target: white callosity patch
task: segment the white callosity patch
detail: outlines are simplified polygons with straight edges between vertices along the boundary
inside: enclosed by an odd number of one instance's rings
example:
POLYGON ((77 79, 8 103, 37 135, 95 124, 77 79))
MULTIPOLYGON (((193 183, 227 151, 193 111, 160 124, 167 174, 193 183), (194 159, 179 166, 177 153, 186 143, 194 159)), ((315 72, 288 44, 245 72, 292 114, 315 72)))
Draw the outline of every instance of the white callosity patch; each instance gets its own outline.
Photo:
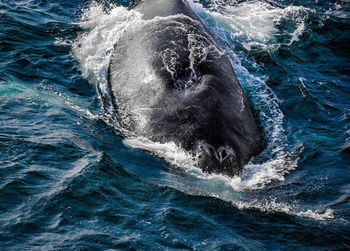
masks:
MULTIPOLYGON (((200 190, 202 195, 217 197, 243 209, 254 208, 268 212, 281 212, 321 220, 333 218, 333 210, 322 211, 291 207, 286 204, 277 202, 244 198, 238 194, 248 190, 262 189, 268 184, 275 180, 283 181, 286 174, 297 167, 302 146, 289 146, 283 126, 283 114, 279 108, 279 101, 273 92, 265 83, 263 75, 250 73, 241 63, 243 55, 236 55, 228 45, 225 52, 231 56, 232 63, 242 87, 250 96, 259 113, 258 115, 267 139, 266 149, 257 158, 246 165, 241 175, 232 178, 223 175, 203 173, 197 166, 196 161, 197 156, 192 156, 172 142, 162 144, 143 137, 132 136, 125 138, 124 143, 129 146, 149 151, 163 158, 170 163, 180 167, 188 174, 186 179, 191 179, 191 186, 184 187, 181 183, 176 183, 173 179, 166 184, 188 193, 193 193, 193 190, 200 190)), ((146 21, 142 20, 142 15, 134 10, 129 11, 121 7, 112 6, 109 11, 104 11, 102 6, 93 3, 85 12, 79 25, 86 31, 77 38, 72 47, 72 52, 80 63, 83 74, 91 83, 96 84, 101 91, 101 95, 107 95, 107 71, 114 46, 123 35, 126 30, 131 31, 135 34, 147 25, 151 26, 166 20, 176 22, 176 17, 173 16, 146 21)), ((256 1, 250 1, 229 6, 217 4, 224 13, 210 12, 203 9, 197 4, 191 3, 192 8, 202 17, 209 20, 212 28, 223 42, 227 44, 225 35, 228 31, 234 39, 241 39, 243 46, 248 49, 257 44, 262 48, 276 48, 278 32, 276 26, 283 20, 289 20, 295 22, 296 29, 290 33, 290 37, 287 43, 292 43, 298 39, 304 29, 305 15, 310 11, 301 7, 289 7, 285 9, 280 8, 256 1), (213 16, 216 23, 210 22, 213 16)), ((128 53, 141 53, 138 62, 128 62, 115 74, 121 74, 118 78, 128 71, 132 71, 136 85, 144 85, 146 89, 158 81, 152 69, 148 64, 149 55, 145 51, 144 55, 135 48, 135 52, 129 49, 128 53)), ((129 102, 133 102, 133 108, 129 111, 137 122, 141 131, 145 126, 148 118, 150 103, 155 102, 156 94, 149 93, 148 100, 138 99, 135 91, 126 87, 122 90, 125 100, 118 101, 126 110, 129 102)), ((188 38, 190 54, 193 64, 206 59, 208 53, 216 53, 219 57, 223 53, 216 48, 201 44, 195 36, 190 34, 188 38)), ((174 78, 176 74, 176 61, 179 56, 173 51, 165 49, 161 54, 164 64, 174 78)), ((185 29, 184 24, 178 23, 177 29, 185 29)), ((157 34, 147 34, 153 36, 157 34)))
POLYGON ((216 43, 212 40, 210 36, 204 37, 202 35, 194 34, 189 34, 188 37, 188 49, 190 53, 189 57, 190 59, 190 66, 193 71, 194 71, 195 65, 198 65, 206 61, 208 55, 209 55, 214 58, 219 58, 226 53, 220 50, 216 45, 216 43))
POLYGON ((166 69, 171 75, 173 79, 175 79, 177 75, 176 69, 178 60, 179 59, 179 55, 174 51, 169 48, 168 48, 161 52, 160 51, 160 55, 162 59, 164 65, 166 69))
POLYGON ((200 73, 197 71, 196 66, 208 60, 208 58, 219 58, 226 53, 221 50, 208 34, 202 29, 202 24, 196 20, 194 20, 182 14, 165 17, 157 17, 147 22, 147 25, 154 26, 163 26, 158 28, 157 32, 161 32, 160 36, 168 33, 176 35, 178 33, 178 40, 172 41, 168 44, 169 48, 158 51, 162 60, 165 70, 169 72, 173 79, 176 87, 179 89, 186 89, 194 85, 192 84, 197 83, 201 77, 200 73), (184 52, 184 51, 188 52, 189 67, 185 69, 182 63, 184 55, 179 55, 178 52, 184 52), (187 79, 179 79, 178 76, 181 75, 178 71, 179 67, 181 71, 189 71, 190 73, 187 79), (184 46, 184 48, 176 48, 179 46, 184 46), (185 44, 181 45, 185 40, 185 44))

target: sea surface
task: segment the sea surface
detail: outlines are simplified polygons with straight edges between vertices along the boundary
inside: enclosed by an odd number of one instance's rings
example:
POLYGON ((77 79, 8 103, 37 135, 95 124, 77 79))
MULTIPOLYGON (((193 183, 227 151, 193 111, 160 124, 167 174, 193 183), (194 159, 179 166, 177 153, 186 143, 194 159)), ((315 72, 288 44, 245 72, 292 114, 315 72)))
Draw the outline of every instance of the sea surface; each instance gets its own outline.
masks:
POLYGON ((111 250, 118 249, 157 250, 350 250, 350 154, 342 149, 350 140, 350 0, 325 1, 321 0, 254 0, 244 1, 204 0, 191 2, 192 9, 215 31, 230 59, 253 110, 264 141, 264 151, 249 162, 240 175, 232 178, 203 173, 193 165, 192 160, 183 150, 172 143, 164 144, 127 136, 106 106, 107 69, 113 47, 125 30, 137 27, 140 23, 141 14, 129 9, 132 1, 50 0, 1 0, 0 5, 0 250, 111 250))

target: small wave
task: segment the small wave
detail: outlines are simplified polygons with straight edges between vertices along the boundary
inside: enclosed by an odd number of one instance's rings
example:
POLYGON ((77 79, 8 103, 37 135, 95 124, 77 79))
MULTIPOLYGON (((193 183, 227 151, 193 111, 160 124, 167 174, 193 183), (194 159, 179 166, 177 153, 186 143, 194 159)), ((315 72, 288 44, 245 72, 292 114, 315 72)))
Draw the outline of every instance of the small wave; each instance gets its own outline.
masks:
POLYGON ((41 83, 37 91, 41 94, 45 94, 50 101, 51 102, 56 102, 57 104, 69 107, 70 109, 74 111, 78 114, 88 119, 97 121, 97 120, 101 119, 101 115, 99 114, 95 114, 88 109, 89 104, 87 103, 84 104, 81 99, 77 99, 77 98, 60 91, 55 90, 51 85, 41 83))
POLYGON ((325 13, 326 16, 333 16, 342 19, 347 22, 350 20, 349 1, 339 1, 341 2, 329 3, 329 8, 325 13))
POLYGON ((174 142, 161 143, 152 141, 146 138, 142 137, 131 137, 123 140, 124 144, 130 147, 144 150, 148 151, 152 153, 156 153, 159 157, 163 158, 168 162, 176 166, 182 167, 186 170, 196 170, 197 172, 201 172, 199 168, 197 168, 196 160, 196 156, 191 155, 183 149, 175 144, 174 142))
POLYGON ((232 196, 229 197, 215 194, 209 194, 209 196, 215 197, 225 201, 242 210, 256 210, 267 213, 272 214, 280 213, 285 214, 297 216, 297 217, 308 218, 320 221, 334 220, 334 210, 330 208, 325 208, 323 207, 310 209, 304 208, 307 206, 300 206, 298 202, 290 203, 281 202, 277 201, 277 198, 252 198, 248 200, 245 198, 236 199, 232 199, 232 196))
POLYGON ((257 209, 260 211, 270 213, 283 213, 296 216, 305 218, 309 218, 321 221, 330 220, 334 219, 334 210, 329 208, 323 211, 318 209, 314 210, 308 209, 304 210, 296 209, 289 205, 284 203, 280 203, 273 201, 267 201, 263 202, 259 201, 251 201, 247 203, 245 202, 232 203, 237 207, 241 209, 257 209))

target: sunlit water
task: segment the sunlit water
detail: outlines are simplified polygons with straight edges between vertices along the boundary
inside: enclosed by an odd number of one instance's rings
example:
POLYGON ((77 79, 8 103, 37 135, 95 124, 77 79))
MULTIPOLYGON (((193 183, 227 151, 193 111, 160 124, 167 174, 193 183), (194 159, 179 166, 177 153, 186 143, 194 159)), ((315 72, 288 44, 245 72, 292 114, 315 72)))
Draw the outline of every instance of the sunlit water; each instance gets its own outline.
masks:
POLYGON ((341 150, 350 139, 350 3, 346 1, 199 1, 191 2, 191 7, 216 33, 228 55, 253 109, 264 140, 264 151, 245 166, 241 175, 233 178, 202 173, 195 165, 193 158, 173 143, 163 144, 127 134, 109 109, 107 90, 107 70, 113 46, 127 29, 140 29, 144 23, 140 13, 126 9, 132 2, 50 1, 20 1, 8 0, 0 2, 0 213, 0 250, 108 249, 130 248, 141 249, 244 249, 248 250, 273 249, 350 249, 350 154, 341 150))

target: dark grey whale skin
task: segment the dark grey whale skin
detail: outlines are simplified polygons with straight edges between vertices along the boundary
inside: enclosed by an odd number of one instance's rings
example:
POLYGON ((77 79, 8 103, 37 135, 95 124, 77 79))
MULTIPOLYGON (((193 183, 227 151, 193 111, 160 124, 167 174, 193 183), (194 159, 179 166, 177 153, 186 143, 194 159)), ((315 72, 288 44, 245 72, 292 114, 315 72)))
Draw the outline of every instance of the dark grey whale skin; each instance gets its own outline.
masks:
MULTIPOLYGON (((154 141, 165 143, 172 141, 198 157, 198 165, 204 172, 213 173, 219 173, 231 176, 239 174, 245 164, 254 156, 261 152, 262 146, 258 129, 249 105, 228 57, 221 48, 214 34, 194 12, 185 0, 142 0, 135 4, 135 9, 142 14, 144 20, 160 19, 150 28, 145 27, 142 31, 146 35, 141 39, 127 33, 116 43, 110 63, 108 74, 110 89, 113 100, 123 102, 123 95, 117 87, 129 85, 128 78, 119 78, 117 73, 131 54, 124 51, 129 46, 146 43, 147 50, 151 50, 152 55, 151 66, 162 81, 165 89, 158 101, 150 107, 152 111, 147 124, 147 130, 135 132, 154 141), (170 49, 178 55, 172 69, 175 73, 171 74, 166 68, 164 60, 161 56, 163 52, 170 49), (196 43, 208 49, 204 61, 201 57, 191 61, 190 46, 196 47, 196 43), (195 37, 195 42, 189 40, 195 37), (170 17, 164 19, 158 17, 170 17)), ((121 103, 115 106, 119 113, 124 113, 121 103)), ((132 131, 133 127, 131 123, 125 126, 132 131)), ((141 85, 139 95, 143 95, 141 85)), ((204 52, 200 49, 194 52, 204 52)), ((140 59, 134 57, 135 62, 140 59)))

